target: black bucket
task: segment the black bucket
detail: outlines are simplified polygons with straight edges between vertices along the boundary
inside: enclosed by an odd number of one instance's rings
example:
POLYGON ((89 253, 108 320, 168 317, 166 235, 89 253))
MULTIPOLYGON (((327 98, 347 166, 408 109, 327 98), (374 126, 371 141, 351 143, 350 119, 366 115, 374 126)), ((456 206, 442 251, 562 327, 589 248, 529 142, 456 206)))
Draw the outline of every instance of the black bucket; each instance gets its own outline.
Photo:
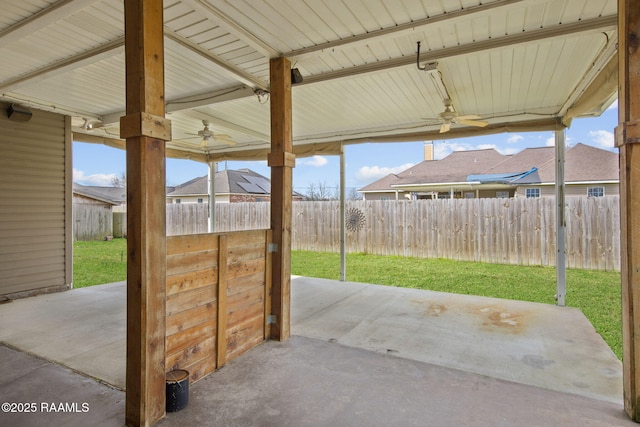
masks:
POLYGON ((187 407, 189 396, 189 372, 185 370, 175 370, 166 374, 166 412, 175 412, 187 407))

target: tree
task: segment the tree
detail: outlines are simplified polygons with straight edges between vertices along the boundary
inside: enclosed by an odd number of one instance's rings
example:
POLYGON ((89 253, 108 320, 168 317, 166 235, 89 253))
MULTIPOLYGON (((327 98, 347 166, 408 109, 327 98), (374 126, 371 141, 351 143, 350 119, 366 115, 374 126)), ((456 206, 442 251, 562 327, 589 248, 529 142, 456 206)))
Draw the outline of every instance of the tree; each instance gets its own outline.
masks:
POLYGON ((118 176, 119 175, 114 175, 111 179, 111 186, 114 187, 125 188, 126 186, 126 177, 124 172, 123 172, 118 176))
POLYGON ((306 200, 313 201, 321 201, 336 200, 340 197, 338 191, 336 187, 331 187, 327 186, 326 182, 322 182, 317 184, 311 183, 308 188, 308 191, 305 196, 306 200))
POLYGON ((363 200, 362 199, 362 195, 357 191, 356 187, 349 187, 349 188, 346 195, 345 196, 346 200, 353 201, 363 200))

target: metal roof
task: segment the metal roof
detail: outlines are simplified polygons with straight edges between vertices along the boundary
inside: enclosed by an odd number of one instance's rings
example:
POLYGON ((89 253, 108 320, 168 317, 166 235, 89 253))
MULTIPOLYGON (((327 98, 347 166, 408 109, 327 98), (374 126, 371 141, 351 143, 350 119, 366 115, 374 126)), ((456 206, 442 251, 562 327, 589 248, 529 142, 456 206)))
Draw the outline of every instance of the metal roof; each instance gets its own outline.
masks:
MULTIPOLYGON (((263 157, 269 150, 269 58, 287 56, 305 79, 293 87, 293 135, 296 154, 338 153, 342 143, 439 140, 444 98, 450 98, 458 115, 476 115, 490 124, 483 128, 454 124, 446 138, 510 131, 553 130, 575 117, 600 114, 617 95, 617 4, 616 0, 386 0, 257 0, 250 2, 215 0, 164 0, 167 117, 172 121, 173 140, 167 143, 168 155, 203 161, 263 157), (202 120, 208 120, 214 133, 229 135, 237 143, 234 147, 216 141, 201 149, 202 120), (421 41, 420 67, 433 62, 429 72, 417 69, 416 44, 421 41)), ((118 122, 125 109, 123 0, 4 0, 0 15, 0 99, 73 116, 74 140, 120 145, 118 122)))

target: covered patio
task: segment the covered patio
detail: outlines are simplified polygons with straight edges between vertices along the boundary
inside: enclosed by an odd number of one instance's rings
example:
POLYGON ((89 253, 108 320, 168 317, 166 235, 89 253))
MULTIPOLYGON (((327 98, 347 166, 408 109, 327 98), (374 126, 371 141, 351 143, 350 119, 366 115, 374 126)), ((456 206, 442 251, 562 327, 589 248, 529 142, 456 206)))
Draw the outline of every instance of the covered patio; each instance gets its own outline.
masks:
MULTIPOLYGON (((624 406, 631 419, 640 420, 637 339, 640 321, 634 311, 638 303, 638 229, 634 214, 640 195, 637 189, 640 100, 639 1, 635 0, 516 0, 362 1, 341 0, 331 5, 323 0, 236 2, 221 0, 7 0, 0 25, 0 108, 0 180, 2 184, 0 296, 7 300, 72 288, 71 142, 78 141, 111 145, 127 150, 127 241, 125 421, 128 425, 153 425, 165 416, 165 374, 175 368, 189 369, 193 385, 266 340, 286 341, 292 332, 290 271, 292 171, 297 156, 339 155, 344 172, 344 144, 429 140, 506 132, 549 131, 555 134, 558 304, 564 306, 564 129, 576 118, 600 114, 618 95, 620 116, 615 141, 620 148, 624 351, 624 406), (167 156, 206 162, 214 171, 216 162, 231 159, 267 160, 272 170, 271 226, 268 230, 167 237, 165 226, 165 160, 167 156)), ((370 341, 373 329, 353 345, 421 355, 436 339, 414 352, 386 344, 390 336, 410 337, 413 324, 395 324, 398 330, 370 341)), ((521 350, 512 354, 518 372, 534 369, 550 371, 559 358, 553 353, 521 350)), ((472 317, 513 332, 528 316, 514 318, 483 304, 472 317)), ((448 308, 459 304, 416 304, 412 311, 464 328, 448 308)), ((337 329, 322 339, 348 340, 354 331, 337 329)), ((74 322, 65 318, 58 326, 67 332, 74 322)), ((0 306, 3 315, 23 301, 0 306)), ((267 343, 264 348, 286 349, 288 344, 267 343)), ((572 387, 596 389, 580 379, 572 387)), ((354 332, 373 320, 355 321, 354 332)), ((482 367, 486 361, 476 353, 474 363, 482 367)), ((86 350, 98 356, 100 343, 86 350)), ((440 360, 455 359, 445 352, 440 360)), ((457 329, 441 327, 456 336, 457 329)))
MULTIPOLYGON (((169 415, 160 425, 199 424, 204 420, 215 425, 409 425, 560 425, 568 422, 583 425, 633 425, 624 415, 622 403, 622 365, 579 310, 540 304, 302 277, 292 278, 292 338, 286 342, 268 341, 229 363, 225 367, 193 385, 188 408, 169 415)), ((83 425, 95 415, 108 425, 121 425, 123 414, 113 410, 122 407, 125 381, 126 284, 122 282, 17 300, 0 309, 0 341, 5 344, 0 372, 4 401, 26 396, 38 402, 65 401, 88 402, 90 413, 65 414, 67 425, 83 425), (98 389, 78 396, 76 388, 98 389), (19 375, 13 374, 17 362, 24 366, 19 375), (49 371, 62 370, 69 367, 72 372, 54 374, 49 371), (35 362, 37 369, 27 369, 35 362)), ((34 414, 2 414, 2 418, 17 425, 38 425, 34 414)), ((40 415, 40 420, 62 420, 63 414, 40 415)))

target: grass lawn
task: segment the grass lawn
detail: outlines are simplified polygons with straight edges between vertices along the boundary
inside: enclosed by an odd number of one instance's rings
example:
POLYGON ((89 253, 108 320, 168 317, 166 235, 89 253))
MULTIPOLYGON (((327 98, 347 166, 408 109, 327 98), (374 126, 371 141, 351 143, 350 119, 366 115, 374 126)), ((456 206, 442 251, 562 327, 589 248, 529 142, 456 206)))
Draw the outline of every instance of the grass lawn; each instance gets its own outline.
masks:
MULTIPOLYGON (((453 261, 441 259, 425 259, 355 254, 347 254, 347 277, 349 281, 415 288, 464 294, 555 304, 555 269, 543 267, 529 267, 453 261)), ((567 306, 580 308, 618 357, 622 357, 620 273, 580 270, 567 270, 567 306)), ((115 239, 111 241, 74 242, 74 287, 82 287, 126 280, 126 239, 115 239)), ((297 275, 339 280, 340 262, 339 254, 292 251, 292 273, 297 275)))
POLYGON ((74 288, 78 288, 126 280, 126 262, 127 258, 126 247, 126 239, 122 238, 109 241, 74 241, 73 278, 74 288))

